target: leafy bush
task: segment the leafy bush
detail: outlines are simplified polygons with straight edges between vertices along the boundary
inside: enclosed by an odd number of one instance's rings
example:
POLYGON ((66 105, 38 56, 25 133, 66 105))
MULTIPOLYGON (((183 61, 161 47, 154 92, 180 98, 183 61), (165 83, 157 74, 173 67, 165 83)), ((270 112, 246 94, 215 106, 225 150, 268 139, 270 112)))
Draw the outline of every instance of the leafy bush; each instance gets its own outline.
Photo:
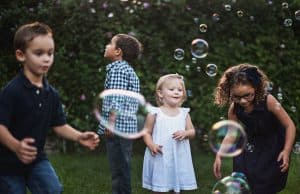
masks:
MULTIPOLYGON (((292 112, 290 107, 295 106, 299 110, 300 90, 300 83, 297 78, 300 71, 300 21, 295 19, 294 12, 300 9, 300 2, 296 0, 289 1, 289 8, 283 8, 282 3, 262 0, 249 0, 231 1, 231 11, 226 11, 223 4, 227 1, 185 0, 169 1, 165 0, 141 1, 75 0, 33 1, 14 1, 3 1, 0 10, 0 32, 1 36, 0 53, 0 87, 4 86, 19 70, 20 66, 14 58, 12 43, 14 32, 20 25, 37 20, 48 24, 53 28, 56 45, 55 63, 48 76, 49 80, 59 91, 67 113, 69 123, 80 129, 97 129, 97 123, 92 113, 93 102, 96 95, 102 90, 105 76, 105 66, 108 62, 103 57, 104 48, 114 34, 121 33, 129 33, 134 35, 144 44, 144 55, 133 65, 141 81, 142 92, 148 101, 154 103, 153 95, 157 79, 163 74, 177 72, 184 75, 187 87, 191 94, 185 105, 192 108, 191 115, 194 123, 198 129, 207 129, 222 117, 226 117, 226 108, 217 108, 213 103, 213 91, 223 71, 231 65, 246 62, 256 64, 264 70, 274 84, 273 94, 276 96, 278 88, 282 88, 284 96, 283 105, 291 116, 299 128, 299 111, 292 112), (209 53, 206 58, 198 59, 194 64, 190 52, 190 42, 196 38, 205 39, 209 44, 209 53), (210 77, 205 74, 205 68, 207 63, 215 63, 218 67, 218 74, 214 77, 210 77), (173 53, 176 48, 181 48, 185 50, 185 57, 182 61, 178 61, 173 58, 173 53), (288 27, 283 26, 284 19, 293 19, 293 25, 288 27), (205 33, 199 31, 199 24, 206 24, 208 28, 205 33), (212 19, 214 13, 219 14, 221 20, 217 21, 212 19), (237 17, 237 11, 242 11, 242 16, 237 17), (186 70, 186 65, 190 65, 190 71, 186 70), (197 71, 197 66, 201 67, 201 72, 197 71)), ((207 131, 203 130, 201 135, 207 131)))

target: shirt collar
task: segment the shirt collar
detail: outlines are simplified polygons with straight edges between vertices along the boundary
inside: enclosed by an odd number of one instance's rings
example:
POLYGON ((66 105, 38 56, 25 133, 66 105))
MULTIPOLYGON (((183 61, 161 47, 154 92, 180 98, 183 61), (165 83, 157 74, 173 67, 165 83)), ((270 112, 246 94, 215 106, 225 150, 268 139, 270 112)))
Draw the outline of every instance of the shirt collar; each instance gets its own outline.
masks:
MULTIPOLYGON (((26 88, 37 88, 37 86, 33 85, 27 77, 25 76, 24 71, 25 70, 21 69, 19 74, 20 74, 21 79, 23 83, 26 88)), ((45 91, 49 91, 49 84, 46 78, 45 77, 44 75, 43 80, 43 88, 45 91)))
POLYGON ((118 60, 116 61, 115 61, 111 63, 106 66, 106 70, 107 72, 111 70, 109 69, 113 69, 112 68, 120 65, 121 64, 126 63, 126 61, 122 60, 118 60))

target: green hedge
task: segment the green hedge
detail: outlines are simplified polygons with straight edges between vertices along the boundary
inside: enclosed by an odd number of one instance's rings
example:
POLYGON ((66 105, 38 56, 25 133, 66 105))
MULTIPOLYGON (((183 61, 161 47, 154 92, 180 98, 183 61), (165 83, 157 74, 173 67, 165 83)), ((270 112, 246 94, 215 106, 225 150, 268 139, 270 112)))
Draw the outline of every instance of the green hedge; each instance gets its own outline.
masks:
POLYGON ((299 110, 300 90, 300 83, 297 78, 300 71, 300 21, 295 19, 294 12, 300 9, 300 0, 287 0, 288 8, 283 8, 282 3, 277 1, 252 0, 228 1, 212 0, 179 0, 131 1, 123 2, 119 1, 85 0, 21 1, 14 0, 1 2, 0 13, 0 32, 1 36, 0 55, 0 89, 18 72, 20 66, 15 60, 12 41, 15 30, 22 24, 38 20, 47 23, 53 28, 56 45, 55 62, 48 76, 49 80, 59 91, 67 112, 69 123, 81 129, 96 129, 97 123, 92 113, 93 99, 102 90, 105 76, 105 66, 108 62, 103 57, 104 47, 113 35, 119 33, 132 33, 144 44, 144 52, 141 58, 134 66, 141 81, 142 92, 148 101, 154 103, 153 95, 156 81, 162 74, 177 72, 184 75, 187 87, 192 93, 185 105, 191 107, 192 119, 197 128, 209 129, 213 123, 226 116, 226 108, 217 108, 213 103, 213 91, 222 72, 231 65, 246 62, 256 64, 264 70, 274 84, 273 93, 275 97, 279 87, 283 89, 284 98, 282 103, 299 128, 299 112, 292 112, 290 107, 295 106, 299 110), (196 38, 205 39, 209 44, 209 53, 206 58, 198 59, 195 65, 192 61, 192 57, 189 51, 191 41, 196 38), (218 74, 214 77, 208 77, 203 70, 209 62, 218 65, 218 74), (185 58, 181 61, 174 60, 173 53, 176 48, 181 48, 185 50, 185 58), (286 18, 291 18, 293 22, 292 26, 286 27, 282 24, 286 18), (199 31, 199 26, 203 22, 209 27, 205 33, 199 31), (220 21, 213 21, 212 16, 215 12, 220 15, 220 21), (231 11, 226 11, 223 4, 231 3, 231 11), (243 11, 243 17, 236 16, 239 10, 243 11), (185 65, 190 65, 190 71, 186 70, 185 65), (86 100, 79 99, 84 93, 86 100), (202 68, 201 72, 197 72, 197 66, 202 68))

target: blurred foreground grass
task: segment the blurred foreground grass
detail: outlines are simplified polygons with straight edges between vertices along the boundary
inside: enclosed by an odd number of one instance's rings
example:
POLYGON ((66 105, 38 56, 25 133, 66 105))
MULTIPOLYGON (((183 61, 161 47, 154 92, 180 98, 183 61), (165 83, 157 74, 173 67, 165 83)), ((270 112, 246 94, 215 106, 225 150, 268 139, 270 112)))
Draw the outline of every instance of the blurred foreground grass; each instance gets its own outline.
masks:
MULTIPOLYGON (((108 162, 105 152, 90 152, 90 153, 54 154, 48 155, 60 179, 64 186, 64 194, 111 194, 111 180, 108 162)), ((214 155, 211 153, 207 153, 193 152, 193 159, 196 176, 199 188, 195 191, 183 192, 189 194, 210 194, 213 187, 217 181, 214 177, 212 171, 212 166, 214 159, 214 155)), ((300 194, 300 155, 296 155, 292 154, 292 160, 286 189, 279 194, 300 194)), ((132 194, 150 194, 150 192, 142 188, 142 175, 143 155, 139 154, 134 154, 132 158, 132 194)), ((223 175, 230 175, 231 171, 231 159, 223 159, 223 167, 222 171, 223 175)))

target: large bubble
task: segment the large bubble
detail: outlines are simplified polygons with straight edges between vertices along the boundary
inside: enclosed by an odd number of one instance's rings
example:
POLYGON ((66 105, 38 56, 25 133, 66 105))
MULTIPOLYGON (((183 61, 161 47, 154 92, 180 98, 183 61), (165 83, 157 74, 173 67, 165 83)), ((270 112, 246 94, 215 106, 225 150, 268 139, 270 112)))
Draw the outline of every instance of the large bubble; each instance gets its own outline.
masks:
POLYGON ((209 144, 211 148, 213 151, 221 156, 226 157, 233 157, 238 155, 242 152, 245 147, 247 140, 246 134, 243 127, 238 123, 234 121, 230 120, 223 120, 214 124, 209 132, 209 144))
POLYGON ((124 138, 131 139, 135 139, 141 137, 145 131, 144 126, 144 122, 147 115, 149 111, 149 105, 141 94, 125 90, 115 89, 107 89, 100 93, 97 97, 95 101, 94 109, 94 113, 96 118, 99 122, 101 127, 99 131, 100 135, 105 129, 114 135, 120 136, 124 138))
POLYGON ((205 58, 207 56, 208 52, 208 44, 205 40, 201 39, 197 38, 199 39, 194 39, 191 44, 191 54, 196 58, 205 58))

